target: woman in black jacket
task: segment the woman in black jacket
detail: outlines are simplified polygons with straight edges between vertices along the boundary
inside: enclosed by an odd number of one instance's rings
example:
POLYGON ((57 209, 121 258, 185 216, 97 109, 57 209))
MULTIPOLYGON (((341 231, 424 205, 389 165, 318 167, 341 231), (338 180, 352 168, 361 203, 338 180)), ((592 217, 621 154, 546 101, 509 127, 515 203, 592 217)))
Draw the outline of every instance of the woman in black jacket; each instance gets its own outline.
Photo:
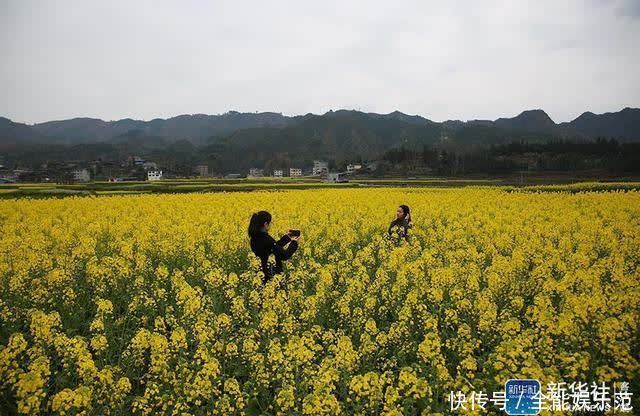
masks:
POLYGON ((409 241, 409 230, 414 226, 411 222, 411 218, 410 209, 407 205, 400 205, 397 209, 396 213, 396 217, 391 223, 388 230, 388 235, 391 237, 396 236, 396 241, 399 242, 404 238, 407 241, 409 241))
POLYGON ((271 279, 274 275, 283 271, 282 262, 289 259, 298 248, 298 243, 299 235, 285 234, 277 241, 272 238, 268 233, 272 217, 270 213, 266 211, 260 211, 252 215, 248 229, 248 233, 250 237, 250 246, 255 255, 259 257, 261 261, 262 270, 264 274, 263 283, 271 279), (267 259, 272 253, 275 258, 275 265, 267 259))

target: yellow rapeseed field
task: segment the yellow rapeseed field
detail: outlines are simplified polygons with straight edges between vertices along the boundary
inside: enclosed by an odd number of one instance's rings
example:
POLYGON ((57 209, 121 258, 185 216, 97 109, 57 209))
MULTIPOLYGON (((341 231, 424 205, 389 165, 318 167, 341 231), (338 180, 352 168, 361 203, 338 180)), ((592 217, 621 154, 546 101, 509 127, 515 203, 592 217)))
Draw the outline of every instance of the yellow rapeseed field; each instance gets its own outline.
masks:
POLYGON ((640 375, 640 191, 511 193, 499 188, 426 189, 412 188, 372 188, 164 195, 128 195, 50 199, 13 199, 0 201, 0 406, 2 414, 357 414, 362 415, 449 414, 449 391, 499 390, 509 378, 536 378, 543 382, 573 381, 630 381, 637 395, 640 375), (290 227, 303 230, 299 251, 285 265, 285 272, 262 288, 258 262, 249 249, 246 229, 251 213, 264 208, 273 214, 272 234, 276 239, 290 227), (414 224, 412 241, 397 244, 384 236, 398 204, 409 204, 414 224))

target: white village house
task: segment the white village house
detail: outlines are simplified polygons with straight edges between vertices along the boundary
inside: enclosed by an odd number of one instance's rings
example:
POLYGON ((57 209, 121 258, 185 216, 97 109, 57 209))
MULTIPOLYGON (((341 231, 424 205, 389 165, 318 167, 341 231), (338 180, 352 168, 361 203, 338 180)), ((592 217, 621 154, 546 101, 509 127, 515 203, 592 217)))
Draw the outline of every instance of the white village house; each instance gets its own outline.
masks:
POLYGON ((201 177, 205 177, 209 176, 208 165, 197 165, 195 168, 195 170, 198 174, 201 177))
POLYGON ((162 177, 162 170, 151 170, 147 172, 147 180, 150 181, 160 180, 162 177))
POLYGON ((157 170, 158 168, 157 164, 155 162, 149 161, 144 161, 142 165, 144 170, 146 171, 153 170, 157 170))
POLYGON ((77 181, 82 182, 86 182, 90 181, 90 175, 88 170, 86 169, 77 169, 79 170, 75 170, 72 172, 74 180, 77 181))
POLYGON ((328 167, 328 162, 324 161, 314 160, 314 164, 312 170, 312 175, 315 176, 320 176, 327 175, 329 170, 328 167))
POLYGON ((360 164, 348 164, 347 167, 347 173, 353 173, 362 169, 362 165, 360 164))
POLYGON ((326 182, 333 182, 335 183, 348 182, 347 175, 346 177, 347 173, 345 172, 337 172, 335 173, 330 173, 328 174, 326 182))
POLYGON ((249 171, 248 177, 263 177, 264 175, 264 170, 262 169, 255 168, 251 168, 249 171))

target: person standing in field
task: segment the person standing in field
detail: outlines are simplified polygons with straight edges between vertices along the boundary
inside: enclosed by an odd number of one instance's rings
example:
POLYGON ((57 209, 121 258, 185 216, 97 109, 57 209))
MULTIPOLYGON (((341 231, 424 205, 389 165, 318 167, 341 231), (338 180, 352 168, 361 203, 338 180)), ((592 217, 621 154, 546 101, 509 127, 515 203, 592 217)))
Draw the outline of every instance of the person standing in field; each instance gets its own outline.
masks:
POLYGON ((391 223, 388 229, 388 234, 390 238, 395 238, 398 243, 404 238, 408 242, 410 238, 409 234, 409 230, 414 227, 411 221, 410 207, 406 205, 400 205, 396 211, 396 217, 391 223))
POLYGON ((260 211, 253 214, 250 220, 248 232, 250 239, 250 246, 254 254, 260 258, 262 270, 264 274, 263 281, 266 284, 274 275, 283 271, 283 261, 287 260, 294 254, 298 247, 299 231, 297 233, 291 230, 277 241, 268 234, 272 219, 271 213, 264 211, 260 211), (269 260, 269 256, 273 254, 275 258, 275 263, 269 260))

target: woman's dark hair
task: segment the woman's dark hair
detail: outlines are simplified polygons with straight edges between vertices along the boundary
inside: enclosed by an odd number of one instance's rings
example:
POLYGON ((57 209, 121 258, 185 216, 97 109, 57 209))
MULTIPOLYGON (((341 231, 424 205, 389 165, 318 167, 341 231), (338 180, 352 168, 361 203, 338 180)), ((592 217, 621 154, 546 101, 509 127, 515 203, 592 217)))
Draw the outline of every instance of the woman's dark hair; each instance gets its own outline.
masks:
MULTIPOLYGON (((405 205, 400 205, 399 207, 401 208, 406 218, 406 216, 410 214, 410 210, 409 206, 405 205)), ((411 220, 409 217, 409 221, 411 220)))
POLYGON ((248 230, 248 234, 251 238, 259 234, 258 233, 262 231, 262 228, 265 223, 271 223, 272 217, 270 213, 266 211, 259 211, 259 212, 252 214, 249 225, 248 230))

